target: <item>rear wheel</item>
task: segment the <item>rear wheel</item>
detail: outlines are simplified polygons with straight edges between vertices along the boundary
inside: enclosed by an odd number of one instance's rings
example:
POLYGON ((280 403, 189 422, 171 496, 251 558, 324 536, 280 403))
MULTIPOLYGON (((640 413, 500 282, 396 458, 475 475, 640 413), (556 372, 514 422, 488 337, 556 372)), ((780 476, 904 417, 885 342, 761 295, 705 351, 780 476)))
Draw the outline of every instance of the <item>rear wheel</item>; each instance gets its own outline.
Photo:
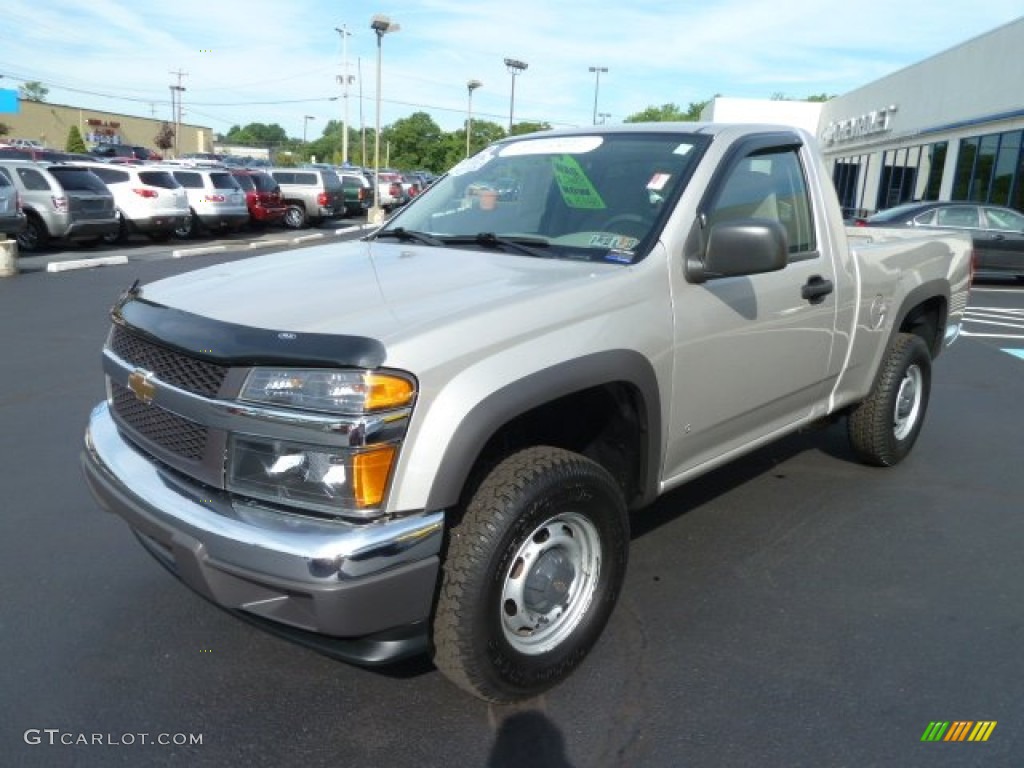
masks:
POLYGON ((485 700, 500 702, 527 698, 548 690, 569 675, 579 665, 597 640, 615 604, 625 575, 628 552, 628 518, 620 487, 601 466, 578 454, 551 447, 534 447, 510 456, 488 474, 468 505, 463 519, 452 528, 433 628, 434 664, 457 686, 485 700))
POLYGON ((299 229, 307 226, 308 220, 305 208, 299 204, 290 204, 284 216, 283 222, 286 227, 293 229, 299 229))
POLYGON ((198 219, 194 211, 190 209, 188 215, 183 218, 179 226, 174 229, 174 235, 180 239, 191 239, 198 233, 198 219))
POLYGON ((892 466, 903 460, 913 447, 922 427, 930 394, 931 372, 931 357, 927 346, 921 338, 912 334, 900 333, 893 339, 883 361, 872 391, 848 416, 848 433, 852 447, 864 462, 878 466, 892 466))
POLYGON ((31 252, 35 252, 43 249, 47 244, 50 238, 49 233, 45 225, 39 217, 33 213, 28 214, 25 228, 17 236, 17 242, 20 251, 31 252))

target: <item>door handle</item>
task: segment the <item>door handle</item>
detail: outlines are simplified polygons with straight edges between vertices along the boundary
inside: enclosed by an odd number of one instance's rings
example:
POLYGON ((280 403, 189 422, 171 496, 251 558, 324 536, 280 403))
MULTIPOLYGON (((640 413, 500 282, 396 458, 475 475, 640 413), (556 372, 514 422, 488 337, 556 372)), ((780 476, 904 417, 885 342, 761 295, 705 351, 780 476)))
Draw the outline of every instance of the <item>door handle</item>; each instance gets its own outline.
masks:
POLYGON ((822 303, 827 295, 831 293, 834 289, 832 281, 824 278, 819 275, 815 275, 810 277, 806 283, 802 286, 801 293, 802 298, 813 304, 817 304, 822 303))

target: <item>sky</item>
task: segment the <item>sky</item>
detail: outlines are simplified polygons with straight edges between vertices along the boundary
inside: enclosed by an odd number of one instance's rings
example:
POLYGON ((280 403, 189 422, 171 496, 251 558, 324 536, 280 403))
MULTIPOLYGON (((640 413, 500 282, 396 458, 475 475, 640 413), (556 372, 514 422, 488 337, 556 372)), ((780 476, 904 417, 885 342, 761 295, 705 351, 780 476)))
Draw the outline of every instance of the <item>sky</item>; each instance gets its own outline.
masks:
POLYGON ((472 95, 472 116, 508 127, 514 81, 514 121, 546 122, 556 127, 588 125, 595 118, 615 123, 648 107, 674 104, 683 109, 717 95, 741 98, 802 97, 824 93, 838 96, 1021 17, 1021 0, 987 0, 982 4, 915 0, 787 0, 782 4, 753 0, 631 0, 616 2, 585 0, 416 0, 380 5, 329 0, 1 0, 0 15, 0 88, 14 88, 26 81, 42 81, 49 102, 139 116, 171 119, 171 86, 182 85, 183 122, 209 127, 220 133, 253 122, 282 125, 292 138, 318 138, 328 120, 343 120, 354 128, 376 125, 378 42, 369 22, 378 13, 400 27, 381 38, 381 126, 426 111, 445 132, 462 128, 470 105, 468 80, 482 82, 472 95), (527 69, 513 78, 503 63, 507 57, 528 63, 527 69))

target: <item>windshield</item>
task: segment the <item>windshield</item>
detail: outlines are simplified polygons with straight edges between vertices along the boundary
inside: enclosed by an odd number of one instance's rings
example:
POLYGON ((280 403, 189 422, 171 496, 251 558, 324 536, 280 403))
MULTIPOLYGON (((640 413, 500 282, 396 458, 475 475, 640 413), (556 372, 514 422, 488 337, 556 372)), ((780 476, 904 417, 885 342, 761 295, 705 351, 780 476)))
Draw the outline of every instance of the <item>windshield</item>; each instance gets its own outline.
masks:
POLYGON ((679 196, 708 139, 694 134, 638 133, 565 136, 538 136, 495 145, 457 165, 378 232, 377 237, 419 237, 420 242, 439 245, 453 243, 492 248, 514 241, 521 245, 542 246, 544 257, 577 258, 630 263, 642 257, 650 247, 672 202, 679 196))

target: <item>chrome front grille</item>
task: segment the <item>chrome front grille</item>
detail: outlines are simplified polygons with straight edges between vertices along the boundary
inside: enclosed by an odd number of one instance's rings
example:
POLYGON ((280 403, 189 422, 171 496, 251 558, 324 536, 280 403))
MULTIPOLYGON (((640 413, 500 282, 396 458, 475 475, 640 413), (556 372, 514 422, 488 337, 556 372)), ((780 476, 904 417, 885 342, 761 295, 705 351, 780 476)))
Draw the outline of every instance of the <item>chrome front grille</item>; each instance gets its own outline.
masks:
POLYGON ((153 343, 115 324, 110 342, 110 349, 120 358, 131 365, 152 372, 157 379, 183 390, 205 397, 216 397, 229 367, 197 359, 153 343))
POLYGON ((163 449, 186 459, 198 461, 203 458, 208 438, 208 428, 153 405, 147 405, 138 400, 131 391, 111 381, 112 406, 115 413, 122 422, 140 435, 163 449))

